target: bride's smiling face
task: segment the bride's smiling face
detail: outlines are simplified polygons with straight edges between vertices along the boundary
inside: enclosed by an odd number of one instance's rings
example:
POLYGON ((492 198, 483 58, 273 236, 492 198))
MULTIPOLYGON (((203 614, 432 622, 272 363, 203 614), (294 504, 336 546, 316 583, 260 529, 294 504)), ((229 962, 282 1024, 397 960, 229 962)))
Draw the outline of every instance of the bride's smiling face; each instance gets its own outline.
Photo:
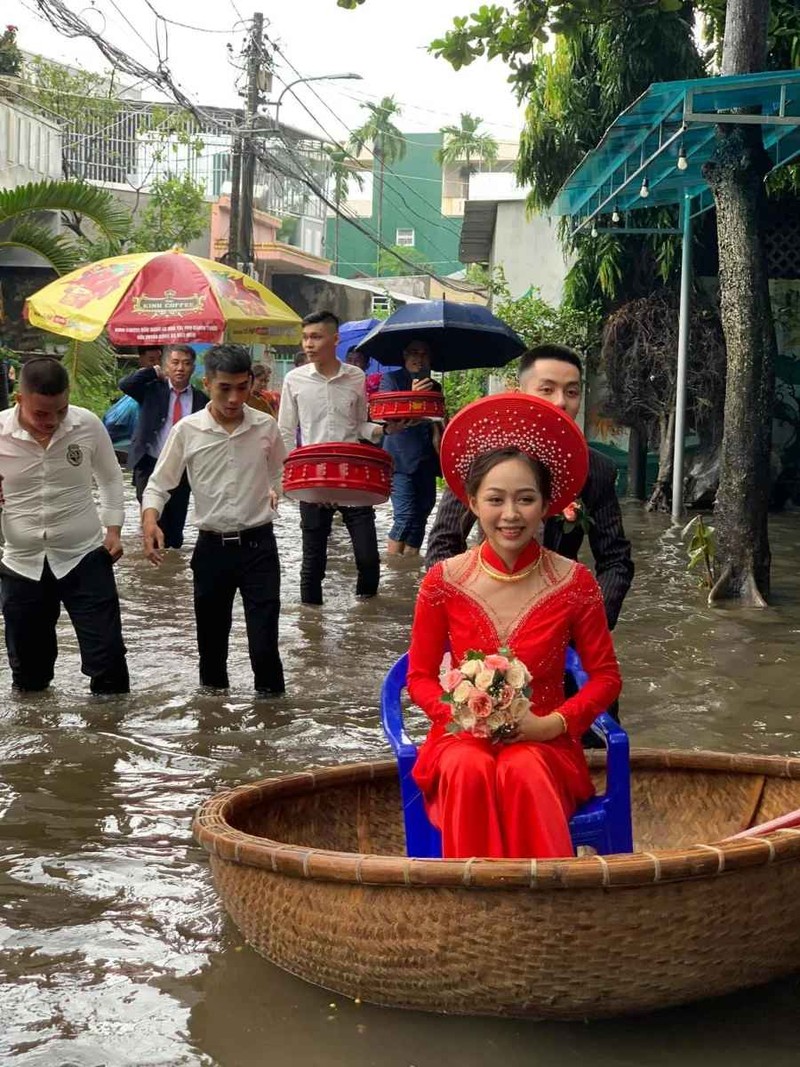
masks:
POLYGON ((476 516, 491 547, 502 557, 519 554, 537 534, 547 513, 547 500, 543 494, 533 467, 524 458, 514 457, 499 462, 484 475, 474 495, 469 497, 470 507, 476 516))

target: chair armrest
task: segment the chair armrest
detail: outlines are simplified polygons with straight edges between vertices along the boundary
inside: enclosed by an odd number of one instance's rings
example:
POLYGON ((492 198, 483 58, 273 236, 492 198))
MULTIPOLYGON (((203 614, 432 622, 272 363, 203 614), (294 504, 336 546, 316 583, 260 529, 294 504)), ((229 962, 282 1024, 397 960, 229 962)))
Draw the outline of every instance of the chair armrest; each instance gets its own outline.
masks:
POLYGON ((393 666, 387 674, 382 685, 380 698, 381 718, 385 735, 397 759, 414 760, 418 750, 406 732, 404 724, 401 698, 407 675, 408 654, 404 654, 393 666))
POLYGON ((607 749, 607 792, 616 793, 622 790, 629 796, 630 784, 629 741, 627 733, 607 712, 603 712, 596 719, 592 725, 592 730, 605 741, 607 749))

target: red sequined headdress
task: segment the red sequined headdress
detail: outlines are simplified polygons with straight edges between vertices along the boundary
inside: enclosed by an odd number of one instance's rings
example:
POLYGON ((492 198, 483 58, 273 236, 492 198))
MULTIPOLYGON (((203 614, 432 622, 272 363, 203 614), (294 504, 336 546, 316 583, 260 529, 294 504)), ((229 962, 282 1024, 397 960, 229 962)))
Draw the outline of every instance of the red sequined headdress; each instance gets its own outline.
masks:
POLYGON ((580 495, 588 474, 588 449, 584 436, 573 420, 551 403, 520 393, 504 393, 477 400, 459 411, 446 428, 441 445, 441 462, 443 475, 453 492, 466 504, 465 480, 472 462, 477 456, 497 448, 514 447, 537 458, 549 469, 552 482, 552 497, 549 508, 550 515, 560 513, 580 495))

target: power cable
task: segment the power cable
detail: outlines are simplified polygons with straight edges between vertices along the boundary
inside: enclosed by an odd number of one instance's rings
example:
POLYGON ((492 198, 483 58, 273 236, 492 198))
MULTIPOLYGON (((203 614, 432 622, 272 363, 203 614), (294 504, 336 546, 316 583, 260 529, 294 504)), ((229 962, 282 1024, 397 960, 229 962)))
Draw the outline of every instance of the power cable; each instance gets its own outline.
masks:
POLYGON ((197 26, 172 19, 161 14, 149 0, 144 0, 146 5, 158 19, 165 23, 181 28, 197 32, 230 36, 234 33, 242 32, 233 28, 219 29, 197 26))
POLYGON ((139 31, 120 8, 115 0, 108 0, 111 5, 133 32, 145 46, 155 56, 160 66, 162 63, 162 58, 157 49, 153 47, 150 43, 139 31))
MULTIPOLYGON (((311 83, 306 82, 310 91, 317 99, 344 128, 352 138, 353 132, 344 121, 325 100, 311 83)), ((301 105, 338 148, 346 153, 351 154, 348 148, 341 144, 335 136, 314 116, 297 95, 295 97, 301 105)), ((388 164, 385 168, 403 185, 414 195, 421 199, 427 208, 431 206, 427 200, 404 180, 403 176, 397 174, 388 164)), ((272 47, 297 77, 302 79, 300 72, 288 58, 276 42, 268 38, 272 47)), ((368 145, 363 146, 375 160, 375 155, 368 145)))
MULTIPOLYGON (((70 10, 62 0, 34 0, 41 14, 60 32, 69 38, 84 37, 93 41, 98 49, 114 67, 161 89, 170 94, 175 101, 197 119, 202 129, 213 130, 231 136, 231 127, 198 107, 176 83, 164 65, 160 63, 157 71, 151 71, 112 44, 91 28, 81 17, 70 10)), ((466 291, 471 289, 444 279, 431 270, 425 269, 397 252, 366 227, 357 217, 349 215, 332 202, 313 174, 302 174, 303 163, 300 176, 283 168, 284 174, 306 185, 326 206, 369 238, 378 247, 390 252, 400 261, 418 273, 426 274, 439 283, 466 291)), ((267 156, 262 146, 254 145, 255 153, 269 173, 276 165, 276 160, 267 156)), ((234 0, 228 0, 234 6, 234 0)))

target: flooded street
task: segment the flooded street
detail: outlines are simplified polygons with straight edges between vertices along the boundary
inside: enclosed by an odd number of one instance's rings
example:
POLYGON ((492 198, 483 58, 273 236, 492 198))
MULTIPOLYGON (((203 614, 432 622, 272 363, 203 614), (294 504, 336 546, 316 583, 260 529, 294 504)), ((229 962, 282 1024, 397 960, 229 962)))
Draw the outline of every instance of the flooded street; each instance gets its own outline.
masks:
MULTIPOLYGON (((215 1065, 222 1067, 426 1067, 454 1062, 466 1067, 500 1062, 513 1067, 669 1064, 737 1067, 768 1057, 773 1065, 796 1064, 800 977, 743 994, 646 1017, 583 1025, 440 1017, 356 1005, 283 974, 244 945, 213 891, 205 855, 191 841, 190 821, 201 800, 220 787, 286 770, 387 756, 376 709, 380 678, 406 644, 419 567, 402 560, 384 568, 380 598, 356 603, 348 534, 335 523, 323 609, 302 608, 299 602, 299 514, 284 502, 277 531, 284 569, 282 645, 289 692, 283 700, 255 702, 240 607, 235 611, 230 670, 233 688, 223 696, 198 692, 188 548, 154 571, 140 555, 132 493, 125 530, 127 554, 117 568, 134 693, 123 699, 90 698, 70 626, 62 626, 55 687, 43 696, 13 697, 4 651, 0 671, 0 1018, 0 1064, 48 1066, 215 1065)), ((634 745, 800 754, 800 706, 796 699, 800 606, 800 516, 772 518, 774 606, 765 612, 711 611, 685 571, 686 549, 665 519, 626 505, 626 527, 634 543, 637 577, 615 638, 626 684, 620 708, 634 745)), ((608 939, 609 983, 614 983, 614 932, 597 930, 608 939)), ((384 541, 390 515, 379 508, 379 537, 384 541)))

